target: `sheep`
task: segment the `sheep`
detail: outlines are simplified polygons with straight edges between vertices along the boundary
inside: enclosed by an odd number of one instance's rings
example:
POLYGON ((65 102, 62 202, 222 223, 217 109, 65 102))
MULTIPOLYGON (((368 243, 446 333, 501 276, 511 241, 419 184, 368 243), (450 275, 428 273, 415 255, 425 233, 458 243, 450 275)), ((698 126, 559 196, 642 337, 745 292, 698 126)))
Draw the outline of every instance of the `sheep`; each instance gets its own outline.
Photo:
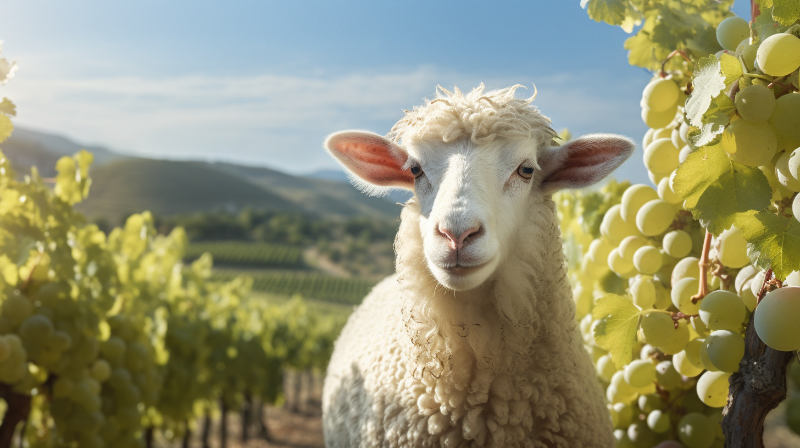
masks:
POLYGON ((363 190, 376 195, 390 188, 404 188, 415 194, 403 207, 395 244, 397 272, 377 285, 351 315, 335 345, 323 388, 323 424, 327 447, 613 447, 612 423, 599 382, 579 334, 552 192, 562 189, 584 187, 600 181, 628 158, 636 145, 626 137, 604 134, 589 135, 558 146, 549 119, 538 112, 530 99, 515 98, 516 86, 487 92, 483 84, 466 94, 437 87, 436 98, 406 113, 386 137, 363 131, 345 131, 329 135, 324 146, 363 190))

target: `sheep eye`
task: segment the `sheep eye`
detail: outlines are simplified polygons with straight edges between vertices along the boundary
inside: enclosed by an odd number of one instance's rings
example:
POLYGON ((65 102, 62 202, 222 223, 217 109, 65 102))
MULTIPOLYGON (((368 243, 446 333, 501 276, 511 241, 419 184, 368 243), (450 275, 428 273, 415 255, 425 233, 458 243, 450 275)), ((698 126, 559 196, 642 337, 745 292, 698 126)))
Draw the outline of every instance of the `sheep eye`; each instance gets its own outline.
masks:
POLYGON ((415 178, 419 178, 423 173, 422 172, 421 167, 417 166, 415 166, 410 168, 411 173, 415 178))
POLYGON ((518 168, 517 172, 522 178, 527 179, 531 179, 534 172, 534 168, 522 165, 518 168))

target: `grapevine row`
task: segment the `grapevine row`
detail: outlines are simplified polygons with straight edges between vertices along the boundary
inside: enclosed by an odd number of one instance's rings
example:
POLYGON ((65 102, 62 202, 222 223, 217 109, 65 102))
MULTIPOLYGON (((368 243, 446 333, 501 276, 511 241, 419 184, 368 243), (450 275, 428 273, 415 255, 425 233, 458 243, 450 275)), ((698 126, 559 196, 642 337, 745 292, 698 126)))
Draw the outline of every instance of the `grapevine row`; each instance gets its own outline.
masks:
POLYGON ((302 248, 291 246, 252 242, 220 241, 222 242, 192 242, 187 248, 185 257, 186 261, 193 261, 205 253, 210 253, 217 264, 228 266, 275 267, 288 268, 300 268, 304 266, 302 248))

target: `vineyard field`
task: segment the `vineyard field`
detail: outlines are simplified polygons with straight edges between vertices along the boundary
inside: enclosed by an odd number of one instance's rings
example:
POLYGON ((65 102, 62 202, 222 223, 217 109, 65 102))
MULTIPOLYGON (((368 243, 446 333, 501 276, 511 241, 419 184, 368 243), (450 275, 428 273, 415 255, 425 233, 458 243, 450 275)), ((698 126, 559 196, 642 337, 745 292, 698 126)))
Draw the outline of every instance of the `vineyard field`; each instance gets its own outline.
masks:
MULTIPOLYGON (((319 273, 290 271, 247 271, 246 275, 253 279, 253 290, 260 292, 281 295, 300 295, 306 298, 348 305, 358 305, 377 282, 372 280, 351 278, 341 278, 319 273)), ((234 278, 243 271, 216 269, 213 275, 214 279, 224 281, 234 278)))
POLYGON ((293 269, 305 267, 301 248, 293 246, 264 243, 239 241, 218 241, 216 242, 194 242, 189 245, 186 252, 185 259, 188 263, 198 258, 204 253, 209 252, 217 264, 224 266, 236 266, 284 268, 293 269))

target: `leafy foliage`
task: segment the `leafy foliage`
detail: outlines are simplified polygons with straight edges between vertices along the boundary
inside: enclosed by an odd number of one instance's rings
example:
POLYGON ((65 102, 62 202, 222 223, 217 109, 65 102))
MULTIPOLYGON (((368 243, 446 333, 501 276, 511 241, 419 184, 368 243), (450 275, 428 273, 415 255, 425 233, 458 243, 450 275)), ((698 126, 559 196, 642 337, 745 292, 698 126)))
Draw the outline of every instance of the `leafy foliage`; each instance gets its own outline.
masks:
POLYGON ((736 220, 736 225, 741 231, 744 237, 748 242, 748 254, 755 264, 763 269, 771 268, 778 278, 784 279, 793 271, 800 271, 800 244, 800 221, 791 217, 781 216, 771 212, 757 211, 753 210, 738 216, 736 220))
POLYGON ((633 347, 636 340, 635 336, 639 323, 640 311, 627 298, 614 294, 609 294, 596 301, 592 314, 593 318, 600 322, 594 328, 594 338, 598 345, 609 352, 615 364, 620 368, 629 363, 633 355, 633 347))

